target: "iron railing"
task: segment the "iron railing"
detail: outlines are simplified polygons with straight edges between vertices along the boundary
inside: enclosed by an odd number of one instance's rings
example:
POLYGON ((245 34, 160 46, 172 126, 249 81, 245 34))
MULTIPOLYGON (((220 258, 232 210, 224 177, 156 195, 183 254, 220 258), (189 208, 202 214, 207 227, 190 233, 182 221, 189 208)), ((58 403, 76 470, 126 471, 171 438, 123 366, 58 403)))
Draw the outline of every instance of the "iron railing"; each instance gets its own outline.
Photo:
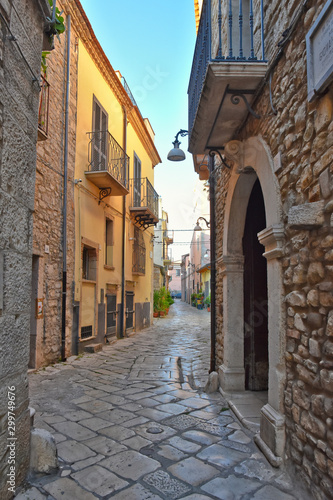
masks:
POLYGON ((132 103, 133 105, 137 107, 137 104, 135 99, 125 78, 122 75, 121 80, 121 82, 132 103))
POLYGON ((123 185, 127 190, 129 185, 129 157, 114 138, 108 131, 95 131, 89 133, 90 143, 89 141, 88 156, 88 171, 94 172, 99 171, 108 171, 110 175, 123 185))
POLYGON ((265 62, 263 8, 263 0, 255 0, 256 11, 253 6, 253 0, 209 0, 204 0, 201 15, 188 90, 189 108, 189 132, 192 130, 204 83, 209 63, 214 63, 265 62))
POLYGON ((131 202, 131 207, 135 208, 144 207, 148 208, 153 214, 155 216, 158 218, 158 195, 148 178, 135 178, 130 180, 131 202))
POLYGON ((39 106, 38 121, 38 127, 41 132, 47 137, 48 132, 48 128, 49 106, 49 88, 50 86, 46 79, 41 75, 40 94, 39 106))
POLYGON ((145 274, 146 253, 146 249, 142 233, 139 229, 135 228, 134 236, 133 253, 133 259, 132 272, 134 273, 145 274))

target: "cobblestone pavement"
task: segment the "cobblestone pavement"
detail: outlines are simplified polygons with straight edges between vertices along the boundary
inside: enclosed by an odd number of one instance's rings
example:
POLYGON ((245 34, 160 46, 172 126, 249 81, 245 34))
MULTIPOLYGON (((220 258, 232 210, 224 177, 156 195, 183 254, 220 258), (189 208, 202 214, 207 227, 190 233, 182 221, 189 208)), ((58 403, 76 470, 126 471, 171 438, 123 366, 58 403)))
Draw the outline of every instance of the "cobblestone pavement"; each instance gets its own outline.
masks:
POLYGON ((48 429, 56 438, 60 467, 56 474, 32 477, 26 491, 19 494, 16 499, 43 500, 89 500, 96 499, 133 500, 186 499, 191 500, 219 499, 228 500, 299 500, 309 498, 285 471, 271 467, 254 443, 252 433, 243 427, 227 406, 226 402, 220 394, 207 395, 203 391, 208 375, 210 352, 210 337, 209 314, 206 310, 200 311, 178 301, 171 307, 169 317, 156 319, 152 327, 103 348, 102 352, 77 357, 30 375, 31 406, 36 409, 35 427, 48 429))

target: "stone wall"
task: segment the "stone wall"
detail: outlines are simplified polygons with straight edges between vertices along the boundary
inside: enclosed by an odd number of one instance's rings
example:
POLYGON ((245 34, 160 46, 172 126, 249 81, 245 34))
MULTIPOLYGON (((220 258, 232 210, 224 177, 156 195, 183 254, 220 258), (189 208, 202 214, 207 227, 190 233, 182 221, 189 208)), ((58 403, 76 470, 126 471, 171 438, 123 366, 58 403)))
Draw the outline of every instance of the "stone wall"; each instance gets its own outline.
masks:
POLYGON ((5 500, 12 497, 14 493, 7 488, 15 489, 23 480, 29 465, 30 433, 30 419, 28 404, 28 390, 27 371, 29 351, 31 281, 32 227, 32 214, 34 207, 34 193, 36 162, 37 119, 42 41, 45 15, 49 15, 48 1, 20 0, 13 2, 9 0, 0 2, 0 207, 0 332, 0 497, 5 500), (7 447, 9 427, 8 423, 13 416, 8 414, 8 387, 14 395, 9 395, 15 404, 15 430, 11 427, 17 439, 11 449, 7 447))
MULTIPOLYGON (((62 306, 63 239, 64 197, 64 163, 65 129, 66 78, 67 64, 67 30, 60 38, 55 40, 55 48, 47 58, 48 63, 47 80, 49 84, 49 118, 47 139, 37 141, 37 164, 33 243, 34 253, 39 261, 39 296, 44 298, 44 317, 37 320, 36 330, 37 336, 35 368, 58 361, 61 356, 62 306)), ((76 114, 77 58, 75 31, 72 24, 71 37, 69 119, 68 152, 67 210, 67 283, 66 334, 66 356, 71 355, 71 350, 73 311, 74 249, 74 181, 76 114)), ((58 7, 63 11, 63 6, 58 7)))
MULTIPOLYGON (((311 488, 316 499, 332 498, 333 484, 333 435, 332 428, 333 406, 332 402, 333 390, 333 233, 332 229, 333 195, 333 89, 332 84, 325 94, 317 97, 311 104, 307 100, 307 78, 305 36, 325 2, 308 2, 303 12, 282 48, 272 72, 272 102, 277 112, 275 116, 270 105, 268 84, 262 89, 253 108, 263 117, 259 120, 250 117, 236 139, 243 140, 252 136, 261 136, 268 146, 275 163, 275 173, 279 182, 285 229, 285 244, 282 260, 284 291, 286 307, 285 324, 287 334, 285 358, 286 362, 285 412, 286 420, 286 453, 303 479, 311 488)), ((267 5, 265 18, 268 52, 272 56, 276 51, 276 45, 283 30, 291 24, 291 20, 299 8, 300 2, 290 2, 287 9, 284 2, 272 2, 267 5)), ((228 172, 222 170, 217 173, 217 196, 216 203, 217 225, 217 259, 222 257, 222 238, 224 223, 224 205, 228 184, 228 172)), ((221 269, 217 268, 217 350, 218 364, 223 360, 223 295, 221 269)))

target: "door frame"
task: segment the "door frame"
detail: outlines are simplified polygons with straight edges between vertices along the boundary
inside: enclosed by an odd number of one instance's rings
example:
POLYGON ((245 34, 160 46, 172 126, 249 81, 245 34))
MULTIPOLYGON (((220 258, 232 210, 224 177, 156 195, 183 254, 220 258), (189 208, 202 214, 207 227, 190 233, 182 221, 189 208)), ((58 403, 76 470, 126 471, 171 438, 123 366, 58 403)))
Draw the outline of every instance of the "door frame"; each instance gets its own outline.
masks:
POLYGON ((242 241, 248 202, 255 180, 259 179, 263 194, 266 214, 266 228, 258 234, 259 242, 265 246, 264 256, 267 260, 268 304, 268 340, 269 350, 268 403, 262 408, 259 440, 263 448, 269 449, 279 463, 284 453, 285 439, 284 392, 286 376, 285 359, 285 310, 283 288, 283 277, 281 259, 283 255, 284 235, 281 198, 278 180, 274 171, 274 162, 268 147, 261 137, 253 137, 243 142, 231 141, 225 145, 225 155, 234 162, 228 183, 228 188, 225 205, 222 252, 222 256, 217 256, 217 270, 223 281, 223 321, 222 331, 217 333, 217 338, 223 338, 223 360, 219 370, 220 387, 226 392, 245 391, 244 344, 243 275, 244 271, 244 258, 242 248, 242 241))

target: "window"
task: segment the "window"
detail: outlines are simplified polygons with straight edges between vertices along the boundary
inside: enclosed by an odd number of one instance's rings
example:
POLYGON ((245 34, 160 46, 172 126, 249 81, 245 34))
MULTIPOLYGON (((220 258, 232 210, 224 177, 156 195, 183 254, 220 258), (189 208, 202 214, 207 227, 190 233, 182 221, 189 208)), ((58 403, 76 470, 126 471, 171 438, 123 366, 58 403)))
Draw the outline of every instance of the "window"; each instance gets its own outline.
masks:
POLYGON ((41 87, 39 104, 38 123, 38 140, 43 140, 47 139, 48 133, 48 128, 49 106, 49 84, 42 74, 41 76, 41 87))
POLYGON ((92 169, 102 171, 107 169, 107 161, 108 129, 108 116, 106 112, 94 96, 93 107, 93 133, 92 156, 92 169))
POLYGON ((92 248, 85 246, 83 247, 82 260, 82 278, 88 280, 92 281, 96 281, 96 275, 97 259, 96 250, 92 248))
POLYGON ((135 227, 134 230, 134 234, 133 257, 133 265, 132 272, 136 274, 145 274, 146 249, 143 236, 141 231, 135 227))
POLYGON ((180 269, 176 269, 176 276, 179 277, 180 275, 180 269))
POLYGON ((141 205, 141 162, 140 160, 134 152, 134 175, 133 198, 134 206, 136 207, 140 207, 141 205))
POLYGON ((113 220, 106 218, 106 226, 105 247, 105 265, 108 266, 112 267, 113 265, 113 224, 114 224, 113 220))

